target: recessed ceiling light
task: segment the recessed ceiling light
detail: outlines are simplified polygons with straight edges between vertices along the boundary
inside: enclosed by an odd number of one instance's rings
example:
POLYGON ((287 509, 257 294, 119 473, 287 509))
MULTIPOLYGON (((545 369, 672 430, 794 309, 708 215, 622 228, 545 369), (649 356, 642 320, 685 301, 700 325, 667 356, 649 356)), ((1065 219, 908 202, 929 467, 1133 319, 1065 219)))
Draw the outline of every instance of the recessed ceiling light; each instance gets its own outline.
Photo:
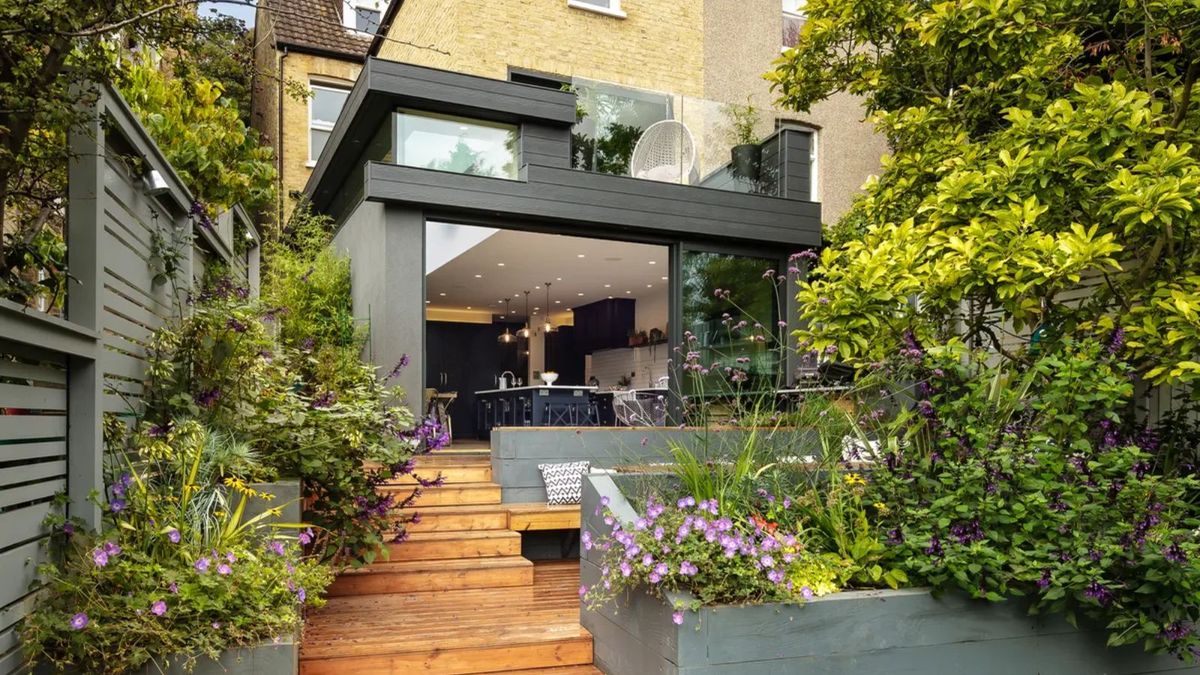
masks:
POLYGON ((446 295, 445 291, 438 294, 442 297, 445 297, 446 295))
POLYGON ((607 288, 611 288, 611 284, 604 284, 604 287, 607 288))
POLYGON ((652 288, 653 286, 653 284, 647 284, 647 288, 652 288))
POLYGON ((561 300, 555 300, 554 303, 557 304, 561 304, 561 300))
POLYGON ((629 294, 631 294, 631 292, 632 291, 628 290, 624 293, 629 294))
POLYGON ((426 304, 430 304, 431 302, 430 300, 426 300, 425 303, 426 304))
POLYGON ((586 256, 585 254, 579 253, 581 254, 577 254, 577 258, 585 258, 586 256))
POLYGON ((656 261, 652 260, 647 263, 651 265, 656 265, 656 261))
POLYGON ((482 278, 482 274, 475 274, 474 277, 478 279, 481 278, 482 278))
POLYGON ((473 309, 472 306, 468 306, 465 308, 469 310, 473 309))
POLYGON ((668 278, 667 276, 663 276, 662 278, 661 276, 661 280, 666 281, 668 280, 668 278))
POLYGON ((540 307, 534 307, 533 309, 536 311, 540 309, 540 307))
POLYGON ((611 295, 610 295, 606 297, 608 298, 606 299, 612 299, 615 297, 611 295))
POLYGON ((497 265, 497 266, 504 267, 505 265, 506 264, 502 262, 498 262, 497 265))
POLYGON ((583 297, 585 294, 583 292, 579 292, 577 295, 580 297, 583 297))
POLYGON ((567 308, 566 311, 571 312, 573 312, 573 308, 567 308))
POLYGON ((556 281, 563 281, 563 279, 562 277, 558 277, 557 276, 556 281))
POLYGON ((542 286, 538 285, 533 288, 536 290, 540 290, 542 286))

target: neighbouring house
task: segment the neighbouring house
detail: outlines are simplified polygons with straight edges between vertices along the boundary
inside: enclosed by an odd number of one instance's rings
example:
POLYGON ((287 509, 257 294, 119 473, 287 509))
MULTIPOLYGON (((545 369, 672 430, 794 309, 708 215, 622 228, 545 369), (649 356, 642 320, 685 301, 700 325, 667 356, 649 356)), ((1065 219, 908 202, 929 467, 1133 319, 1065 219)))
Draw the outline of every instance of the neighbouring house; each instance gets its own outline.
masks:
POLYGON ((635 110, 624 113, 622 122, 634 117, 644 124, 675 114, 696 121, 690 131, 715 136, 729 131, 723 106, 750 102, 762 112, 756 131, 762 137, 785 125, 813 131, 813 199, 822 203, 824 222, 834 222, 844 214, 866 178, 879 171, 880 157, 888 151, 885 139, 866 121, 859 99, 849 94, 836 94, 805 114, 775 109, 769 84, 763 77, 786 47, 795 45, 803 22, 805 0, 732 0, 395 0, 382 18, 382 28, 371 44, 370 54, 391 60, 495 78, 555 87, 570 83, 586 94, 602 94, 605 100, 628 101, 635 110))
POLYGON ((303 189, 358 74, 374 34, 388 5, 387 0, 263 0, 258 6, 254 31, 255 76, 253 86, 251 123, 275 150, 279 175, 279 201, 270 220, 285 219, 294 206, 294 197, 303 189))

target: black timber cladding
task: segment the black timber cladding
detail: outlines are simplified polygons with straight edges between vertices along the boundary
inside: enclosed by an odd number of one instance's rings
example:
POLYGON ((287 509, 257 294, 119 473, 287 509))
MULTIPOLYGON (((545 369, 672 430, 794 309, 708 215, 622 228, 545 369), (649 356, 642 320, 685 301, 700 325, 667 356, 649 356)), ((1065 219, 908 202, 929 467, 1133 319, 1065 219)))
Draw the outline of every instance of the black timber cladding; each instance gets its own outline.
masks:
POLYGON ((347 214, 344 193, 361 193, 367 200, 406 204, 452 216, 456 213, 497 216, 564 225, 564 231, 585 224, 611 232, 631 231, 667 238, 735 239, 748 242, 820 246, 820 205, 815 203, 570 170, 570 130, 576 120, 575 94, 546 88, 371 58, 368 59, 305 189, 317 210, 328 213, 336 200, 338 214, 347 214), (488 178, 369 161, 367 147, 391 113, 399 107, 520 125, 520 180, 488 178))

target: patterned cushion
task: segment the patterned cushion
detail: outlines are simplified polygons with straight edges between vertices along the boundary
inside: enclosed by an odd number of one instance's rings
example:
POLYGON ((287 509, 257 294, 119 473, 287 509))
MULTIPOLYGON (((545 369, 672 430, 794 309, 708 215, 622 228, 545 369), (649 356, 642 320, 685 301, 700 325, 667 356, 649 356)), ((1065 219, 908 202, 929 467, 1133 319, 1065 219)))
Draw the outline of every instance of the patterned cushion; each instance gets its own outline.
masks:
POLYGON ((590 468, 590 462, 586 461, 555 464, 538 464, 546 487, 548 505, 560 505, 579 504, 582 496, 582 477, 590 468))

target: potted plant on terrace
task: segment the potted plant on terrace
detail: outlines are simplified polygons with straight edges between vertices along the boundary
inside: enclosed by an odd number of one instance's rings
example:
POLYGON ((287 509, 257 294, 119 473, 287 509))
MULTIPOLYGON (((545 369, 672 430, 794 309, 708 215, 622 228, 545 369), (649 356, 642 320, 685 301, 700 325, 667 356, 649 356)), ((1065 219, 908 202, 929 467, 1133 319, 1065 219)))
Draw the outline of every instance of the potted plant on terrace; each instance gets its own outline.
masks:
POLYGON ((733 145, 731 149, 731 170, 736 177, 753 181, 758 179, 761 164, 762 150, 756 130, 760 121, 760 111, 747 100, 747 104, 726 104, 723 110, 728 122, 731 141, 733 145))

